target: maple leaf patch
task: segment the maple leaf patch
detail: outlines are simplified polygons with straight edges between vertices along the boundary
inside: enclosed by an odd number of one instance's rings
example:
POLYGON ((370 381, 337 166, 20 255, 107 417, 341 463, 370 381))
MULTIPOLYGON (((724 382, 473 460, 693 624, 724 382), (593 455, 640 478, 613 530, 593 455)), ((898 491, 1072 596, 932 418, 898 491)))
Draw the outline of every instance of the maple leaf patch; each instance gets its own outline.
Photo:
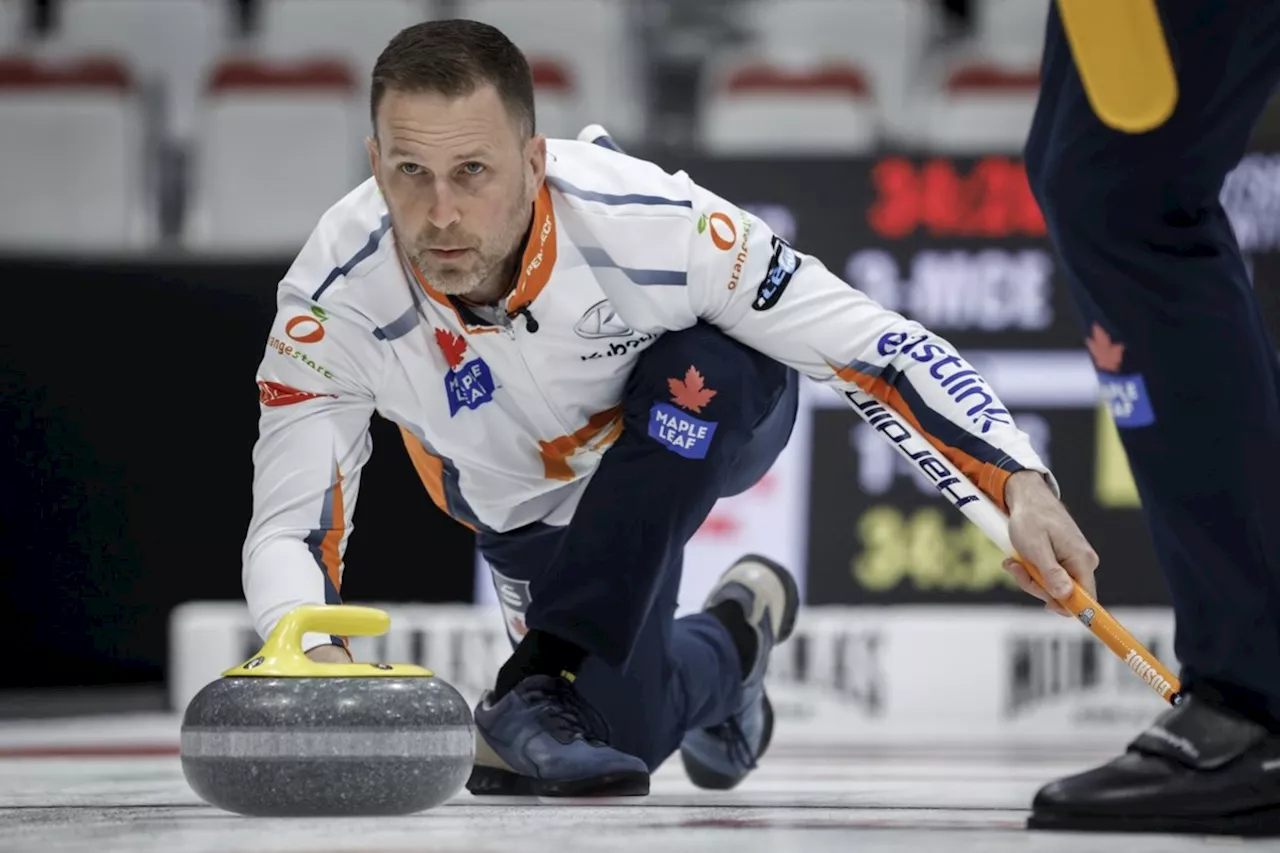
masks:
POLYGON ((1119 371, 1122 363, 1125 345, 1113 342, 1110 336, 1098 323, 1093 323, 1091 336, 1086 340, 1086 346, 1097 368, 1105 372, 1114 373, 1119 371))
POLYGON ((456 370, 462 363, 467 347, 466 341, 459 335, 445 330, 435 329, 435 336, 437 343, 441 349, 451 370, 456 370))
POLYGON ((672 397, 672 402, 696 414, 701 413, 702 408, 706 406, 718 392, 704 387, 704 379, 694 366, 690 366, 683 380, 677 379, 668 379, 669 387, 672 397))

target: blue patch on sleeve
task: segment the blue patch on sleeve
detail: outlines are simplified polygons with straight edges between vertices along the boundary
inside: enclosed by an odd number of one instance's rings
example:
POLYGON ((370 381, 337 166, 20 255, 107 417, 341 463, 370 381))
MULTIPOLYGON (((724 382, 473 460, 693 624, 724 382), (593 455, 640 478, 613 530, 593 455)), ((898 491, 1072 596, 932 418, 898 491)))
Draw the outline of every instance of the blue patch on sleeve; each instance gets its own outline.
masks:
POLYGON ((651 408, 648 435, 675 453, 689 459, 705 459, 717 426, 716 422, 706 421, 694 417, 667 403, 656 403, 651 408))
POLYGON ((1106 403, 1118 428, 1136 428, 1150 425, 1156 421, 1143 378, 1141 374, 1119 375, 1103 374, 1099 376, 1102 398, 1106 403))

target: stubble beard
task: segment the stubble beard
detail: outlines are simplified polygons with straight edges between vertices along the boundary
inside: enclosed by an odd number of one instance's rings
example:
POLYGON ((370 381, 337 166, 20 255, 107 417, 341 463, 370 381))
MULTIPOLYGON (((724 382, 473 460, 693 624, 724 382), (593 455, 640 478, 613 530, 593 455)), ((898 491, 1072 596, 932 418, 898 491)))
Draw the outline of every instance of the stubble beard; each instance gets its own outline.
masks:
POLYGON ((532 199, 526 187, 522 187, 520 199, 510 210, 499 234, 492 241, 457 240, 476 248, 466 256, 467 266, 441 261, 434 257, 426 245, 452 242, 423 234, 406 253, 410 261, 432 288, 440 293, 451 296, 465 297, 479 290, 489 290, 501 279, 505 281, 512 277, 516 253, 530 224, 532 199))

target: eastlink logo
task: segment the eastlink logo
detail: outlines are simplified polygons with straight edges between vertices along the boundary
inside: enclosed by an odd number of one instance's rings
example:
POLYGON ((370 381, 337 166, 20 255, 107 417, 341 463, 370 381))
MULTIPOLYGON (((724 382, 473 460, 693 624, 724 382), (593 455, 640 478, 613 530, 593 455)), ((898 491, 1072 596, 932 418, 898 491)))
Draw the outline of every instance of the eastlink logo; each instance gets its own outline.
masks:
POLYGON ((901 453, 918 466, 941 493, 957 508, 979 499, 971 481, 952 473, 951 469, 937 456, 932 446, 922 439, 915 439, 911 431, 903 425, 894 413, 873 397, 859 390, 845 391, 846 398, 867 420, 869 424, 891 442, 901 453))
POLYGON ((913 338, 906 332, 893 332, 881 335, 876 346, 881 356, 907 355, 917 362, 930 365, 929 373, 952 400, 959 404, 966 400, 973 401, 966 413, 985 435, 994 423, 1013 424, 1008 411, 995 405, 996 398, 984 379, 957 355, 938 343, 931 342, 931 336, 926 334, 913 338))

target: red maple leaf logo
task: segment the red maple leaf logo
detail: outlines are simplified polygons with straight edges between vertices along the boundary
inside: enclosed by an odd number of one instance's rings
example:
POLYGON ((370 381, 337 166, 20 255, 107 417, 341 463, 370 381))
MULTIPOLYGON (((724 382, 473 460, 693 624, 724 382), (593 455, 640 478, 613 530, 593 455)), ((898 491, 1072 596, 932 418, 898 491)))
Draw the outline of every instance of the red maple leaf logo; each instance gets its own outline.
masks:
POLYGON ((673 402, 682 407, 698 414, 718 392, 704 387, 704 379, 694 366, 690 366, 683 380, 673 379, 668 380, 673 402))
POLYGON ((1086 346, 1096 366, 1102 371, 1114 373, 1119 371, 1122 361, 1125 348, 1123 344, 1114 343, 1109 335, 1097 322, 1093 324, 1091 337, 1086 340, 1086 346))
POLYGON ((455 369, 461 364, 467 348, 466 341, 459 335, 445 330, 435 329, 435 338, 443 353, 450 368, 455 369))

